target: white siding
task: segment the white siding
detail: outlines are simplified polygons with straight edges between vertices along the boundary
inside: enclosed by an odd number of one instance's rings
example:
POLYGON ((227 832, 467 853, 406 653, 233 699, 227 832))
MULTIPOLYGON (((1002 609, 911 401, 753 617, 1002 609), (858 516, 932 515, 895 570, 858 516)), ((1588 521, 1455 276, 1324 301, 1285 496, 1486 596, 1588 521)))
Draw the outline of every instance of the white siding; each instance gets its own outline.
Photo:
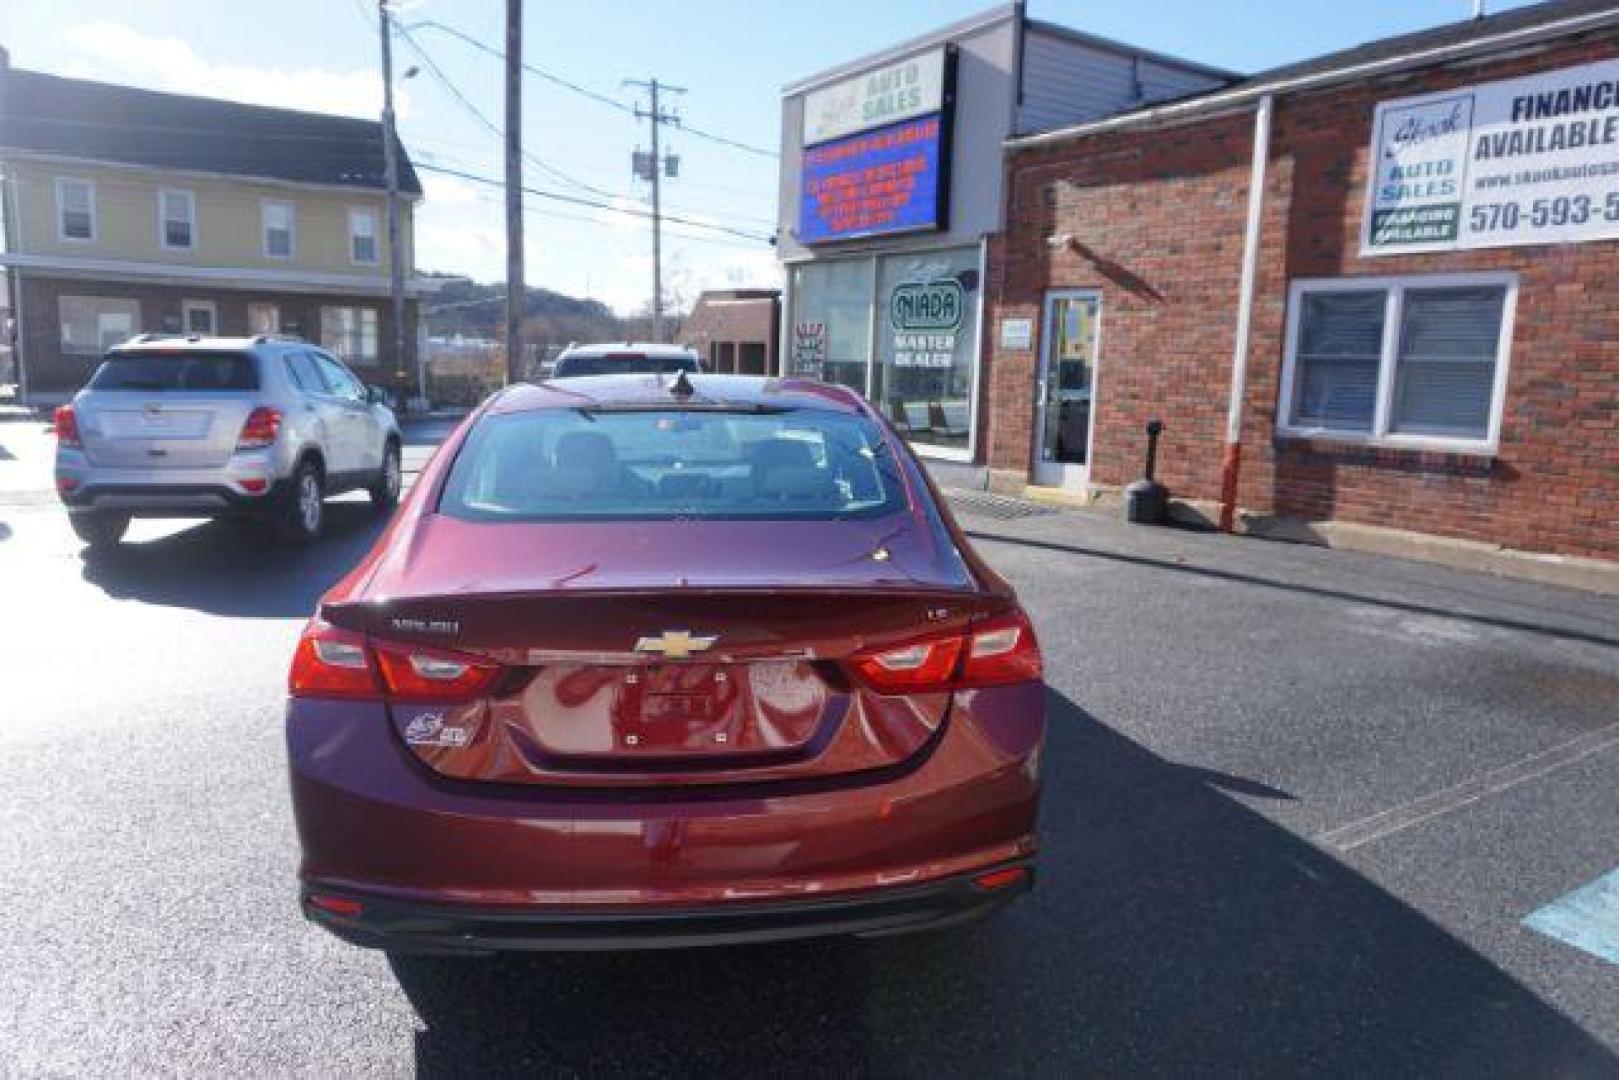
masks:
POLYGON ((1143 59, 1031 28, 1025 37, 1023 64, 1023 101, 1019 107, 1016 126, 1018 135, 1046 131, 1117 113, 1133 107, 1217 85, 1219 81, 1200 72, 1175 67, 1163 61, 1143 59))

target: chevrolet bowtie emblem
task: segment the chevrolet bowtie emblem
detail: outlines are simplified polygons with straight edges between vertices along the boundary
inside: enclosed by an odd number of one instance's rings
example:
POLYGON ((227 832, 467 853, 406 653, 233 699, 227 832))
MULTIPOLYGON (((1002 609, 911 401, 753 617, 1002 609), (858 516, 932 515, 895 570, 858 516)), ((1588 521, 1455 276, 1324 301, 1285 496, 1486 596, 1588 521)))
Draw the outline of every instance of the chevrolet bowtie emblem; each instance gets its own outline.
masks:
POLYGON ((681 659, 689 657, 692 653, 706 650, 712 646, 717 639, 716 635, 693 635, 690 631, 680 630, 676 631, 665 631, 657 637, 644 636, 638 639, 635 645, 635 652, 660 653, 665 659, 681 659))

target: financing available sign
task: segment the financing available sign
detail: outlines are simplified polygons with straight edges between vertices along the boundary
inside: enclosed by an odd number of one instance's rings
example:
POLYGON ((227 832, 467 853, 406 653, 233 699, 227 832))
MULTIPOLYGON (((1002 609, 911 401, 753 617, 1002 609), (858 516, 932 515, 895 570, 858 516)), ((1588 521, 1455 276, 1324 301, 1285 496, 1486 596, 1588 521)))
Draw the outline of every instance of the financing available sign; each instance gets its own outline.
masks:
POLYGON ((1362 253, 1370 255, 1619 239, 1619 59, 1379 104, 1374 119, 1373 170, 1363 227, 1362 253))

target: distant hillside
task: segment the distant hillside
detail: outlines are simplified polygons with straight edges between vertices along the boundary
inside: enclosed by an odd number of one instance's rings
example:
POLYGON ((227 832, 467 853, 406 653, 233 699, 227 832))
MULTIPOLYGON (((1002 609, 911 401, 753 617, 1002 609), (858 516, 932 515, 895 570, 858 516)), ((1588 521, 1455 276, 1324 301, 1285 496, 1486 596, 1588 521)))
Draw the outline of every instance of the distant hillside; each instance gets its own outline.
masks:
MULTIPOLYGON (((481 284, 459 276, 430 273, 423 275, 443 281, 437 293, 423 300, 424 321, 430 336, 462 335, 469 337, 500 339, 504 334, 505 319, 504 284, 481 284)), ((533 345, 565 344, 569 341, 601 341, 621 339, 623 331, 622 321, 602 302, 572 297, 542 288, 525 289, 524 338, 533 345)))

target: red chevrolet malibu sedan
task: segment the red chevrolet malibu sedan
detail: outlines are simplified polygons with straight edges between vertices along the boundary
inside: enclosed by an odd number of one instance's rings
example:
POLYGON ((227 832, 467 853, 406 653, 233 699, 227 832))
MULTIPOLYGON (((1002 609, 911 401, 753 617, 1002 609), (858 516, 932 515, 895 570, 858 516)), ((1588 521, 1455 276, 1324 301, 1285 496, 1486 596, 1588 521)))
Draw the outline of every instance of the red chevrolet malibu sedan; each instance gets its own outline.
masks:
POLYGON ((987 913, 1032 885, 1043 717, 1041 652, 1011 588, 975 555, 907 446, 857 394, 813 382, 717 376, 616 375, 511 387, 473 414, 439 450, 371 553, 326 595, 300 638, 291 667, 287 736, 305 915, 351 942, 404 951, 623 948, 777 940, 831 934, 875 935, 949 925, 987 913))

